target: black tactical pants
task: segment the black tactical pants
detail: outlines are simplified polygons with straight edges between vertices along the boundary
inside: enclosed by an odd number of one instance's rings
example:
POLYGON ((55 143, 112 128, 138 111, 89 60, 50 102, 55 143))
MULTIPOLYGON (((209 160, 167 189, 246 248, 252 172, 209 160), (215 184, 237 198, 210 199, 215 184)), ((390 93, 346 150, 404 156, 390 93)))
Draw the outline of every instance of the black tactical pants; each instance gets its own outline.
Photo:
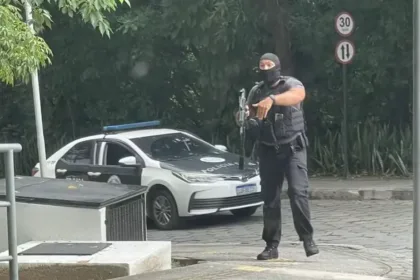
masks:
POLYGON ((263 209, 264 223, 264 227, 262 237, 268 246, 273 246, 277 247, 280 241, 282 232, 281 217, 281 201, 280 196, 284 179, 286 177, 288 184, 288 193, 294 222, 294 226, 301 242, 306 237, 312 238, 313 230, 310 220, 310 212, 308 198, 307 154, 306 148, 296 148, 296 151, 288 153, 282 153, 278 154, 273 146, 272 147, 260 144, 259 151, 261 186, 261 192, 264 203, 263 209))

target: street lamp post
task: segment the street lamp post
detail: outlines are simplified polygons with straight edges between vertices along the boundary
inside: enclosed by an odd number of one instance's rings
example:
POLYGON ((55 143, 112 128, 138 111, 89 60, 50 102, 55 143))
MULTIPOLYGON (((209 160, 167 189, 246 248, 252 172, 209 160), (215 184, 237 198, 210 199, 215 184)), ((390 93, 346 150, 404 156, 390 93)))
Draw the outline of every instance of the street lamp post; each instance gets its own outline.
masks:
MULTIPOLYGON (((31 74, 32 86, 34 106, 35 120, 36 124, 37 142, 38 153, 40 169, 40 173, 41 177, 44 177, 46 168, 46 160, 45 143, 43 131, 43 127, 41 106, 39 84, 38 71, 36 68, 31 74)), ((31 4, 29 0, 25 0, 24 3, 25 12, 26 16, 26 20, 29 27, 33 34, 35 33, 33 26, 32 8, 31 4)))

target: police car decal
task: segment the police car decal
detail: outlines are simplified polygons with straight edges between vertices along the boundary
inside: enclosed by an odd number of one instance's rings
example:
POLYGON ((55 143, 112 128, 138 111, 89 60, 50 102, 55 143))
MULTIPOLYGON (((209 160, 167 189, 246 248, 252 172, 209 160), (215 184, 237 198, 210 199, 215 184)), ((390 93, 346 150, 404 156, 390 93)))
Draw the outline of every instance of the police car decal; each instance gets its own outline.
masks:
POLYGON ((200 161, 208 163, 221 163, 225 161, 225 159, 224 158, 216 157, 202 157, 204 158, 200 158, 200 161))
POLYGON ((222 156, 218 157, 207 156, 209 157, 197 156, 193 156, 186 158, 179 159, 172 161, 160 162, 161 168, 171 170, 176 172, 209 173, 225 175, 241 176, 244 175, 253 174, 257 168, 257 163, 253 162, 248 162, 245 166, 244 170, 239 170, 238 156, 230 153, 226 153, 222 156))
POLYGON ((237 165, 237 166, 240 164, 236 163, 226 163, 222 164, 219 164, 215 166, 200 170, 204 173, 212 173, 222 168, 225 168, 237 165))

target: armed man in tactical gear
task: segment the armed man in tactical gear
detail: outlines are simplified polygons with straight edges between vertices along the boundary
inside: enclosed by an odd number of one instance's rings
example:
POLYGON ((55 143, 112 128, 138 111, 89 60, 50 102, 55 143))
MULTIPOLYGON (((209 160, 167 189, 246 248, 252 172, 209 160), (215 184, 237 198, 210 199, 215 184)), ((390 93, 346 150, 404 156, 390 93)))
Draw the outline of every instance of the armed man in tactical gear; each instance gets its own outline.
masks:
POLYGON ((252 88, 247 99, 247 118, 244 125, 248 141, 258 142, 258 151, 261 182, 261 193, 264 201, 263 212, 264 225, 262 238, 266 243, 264 251, 257 256, 258 261, 278 258, 278 246, 282 235, 280 196, 283 182, 285 176, 288 182, 288 194, 292 211, 295 228, 300 240, 303 244, 307 257, 318 254, 319 250, 313 239, 313 228, 310 221, 310 212, 308 198, 307 151, 308 142, 305 132, 305 122, 302 107, 302 103, 305 97, 305 88, 300 81, 292 77, 282 76, 279 58, 275 54, 267 53, 260 58, 259 65, 263 80, 252 88))

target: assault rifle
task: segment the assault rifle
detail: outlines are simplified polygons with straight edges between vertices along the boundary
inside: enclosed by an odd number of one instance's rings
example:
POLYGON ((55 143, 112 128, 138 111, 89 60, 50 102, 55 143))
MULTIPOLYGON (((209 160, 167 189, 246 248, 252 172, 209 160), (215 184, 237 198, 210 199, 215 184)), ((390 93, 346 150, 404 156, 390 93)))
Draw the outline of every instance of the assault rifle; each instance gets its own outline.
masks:
POLYGON ((240 130, 240 152, 239 165, 239 169, 242 170, 244 169, 245 147, 245 129, 246 109, 246 90, 241 88, 240 92, 241 94, 239 98, 239 121, 238 119, 240 130))

